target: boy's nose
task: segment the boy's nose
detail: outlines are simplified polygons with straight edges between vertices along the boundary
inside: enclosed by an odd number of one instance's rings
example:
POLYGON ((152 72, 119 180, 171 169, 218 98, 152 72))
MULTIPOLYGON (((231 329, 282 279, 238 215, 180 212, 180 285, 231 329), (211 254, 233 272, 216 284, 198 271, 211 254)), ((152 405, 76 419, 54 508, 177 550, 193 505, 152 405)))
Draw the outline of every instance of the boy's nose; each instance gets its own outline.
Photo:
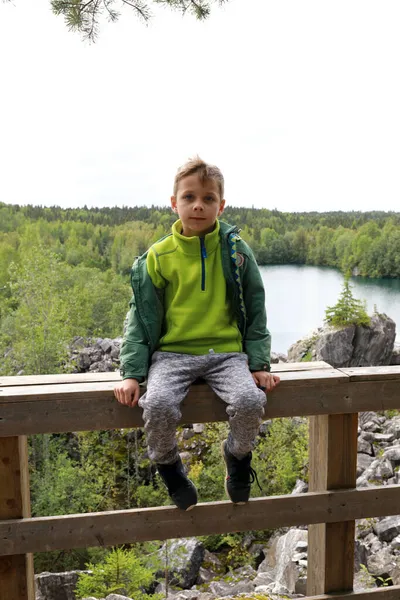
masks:
POLYGON ((194 209, 197 210, 203 210, 203 204, 201 200, 199 199, 195 201, 194 205, 194 209))

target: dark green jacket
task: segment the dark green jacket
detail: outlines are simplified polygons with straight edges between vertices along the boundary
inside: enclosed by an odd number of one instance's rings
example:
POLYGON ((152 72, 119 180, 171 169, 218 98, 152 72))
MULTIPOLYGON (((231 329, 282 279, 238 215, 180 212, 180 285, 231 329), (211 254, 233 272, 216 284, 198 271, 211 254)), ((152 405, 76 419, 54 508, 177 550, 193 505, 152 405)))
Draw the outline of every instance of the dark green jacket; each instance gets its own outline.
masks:
MULTIPOLYGON (((249 369, 253 371, 270 370, 270 359, 271 337, 267 328, 264 285, 251 248, 238 236, 239 228, 220 221, 220 229, 222 262, 228 293, 243 341, 243 351, 248 355, 249 369), (237 256, 232 249, 232 240, 234 240, 237 256)), ((164 316, 163 291, 155 287, 147 271, 146 262, 147 252, 134 263, 131 273, 131 283, 133 291, 127 327, 121 347, 121 372, 123 379, 135 378, 140 381, 146 378, 153 352, 157 350, 162 331, 164 316)))

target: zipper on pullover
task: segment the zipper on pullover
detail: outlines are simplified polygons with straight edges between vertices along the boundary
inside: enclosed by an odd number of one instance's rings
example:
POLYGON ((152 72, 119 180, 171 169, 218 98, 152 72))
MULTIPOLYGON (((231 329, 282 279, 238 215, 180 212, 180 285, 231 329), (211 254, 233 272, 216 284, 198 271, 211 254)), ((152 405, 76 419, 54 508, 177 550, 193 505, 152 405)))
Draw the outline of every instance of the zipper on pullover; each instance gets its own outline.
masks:
POLYGON ((207 258, 207 254, 206 247, 204 242, 204 238, 200 238, 200 245, 201 267, 201 291, 205 291, 205 279, 206 275, 205 268, 205 259, 207 258))

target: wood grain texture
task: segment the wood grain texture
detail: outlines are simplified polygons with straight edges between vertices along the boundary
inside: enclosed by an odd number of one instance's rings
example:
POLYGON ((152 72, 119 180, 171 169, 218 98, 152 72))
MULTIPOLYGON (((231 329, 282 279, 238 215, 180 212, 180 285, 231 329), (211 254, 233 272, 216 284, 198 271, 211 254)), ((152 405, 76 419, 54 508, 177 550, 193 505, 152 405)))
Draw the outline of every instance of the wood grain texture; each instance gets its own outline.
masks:
MULTIPOLYGON (((113 393, 114 382, 94 382, 96 383, 0 388, 0 437, 13 436, 26 434, 138 427, 142 427, 141 409, 122 406, 115 399, 113 393)), ((400 385, 398 380, 352 381, 345 374, 331 375, 325 370, 308 373, 289 374, 295 379, 289 379, 288 373, 282 374, 282 382, 268 397, 265 418, 287 417, 361 412, 371 410, 400 409, 400 385)), ((204 383, 192 386, 182 406, 182 424, 221 421, 227 420, 224 404, 204 383)))
MULTIPOLYGON (((313 492, 338 489, 355 488, 356 482, 357 452, 357 436, 358 414, 340 414, 316 416, 310 417, 310 428, 309 489, 313 492)), ((309 535, 307 593, 312 595, 343 590, 352 590, 355 536, 355 521, 350 521, 313 524, 309 526, 309 535)))
MULTIPOLYGON (((16 437, 0 438, 0 517, 4 523, 17 518, 30 517, 30 498, 27 441, 26 436, 16 437)), ((0 597, 9 600, 34 600, 34 592, 33 558, 32 554, 17 553, 8 557, 0 556, 0 597)))
POLYGON ((22 554, 28 552, 121 544, 152 540, 157 540, 250 530, 275 529, 281 527, 327 522, 334 523, 375 516, 397 515, 400 502, 400 486, 384 486, 379 488, 356 490, 343 490, 252 499, 246 505, 238 506, 228 502, 219 502, 200 504, 187 513, 174 507, 164 507, 49 517, 10 520, 0 522, 0 555, 22 554))
POLYGON ((302 600, 400 600, 400 586, 393 586, 391 587, 383 587, 376 589, 365 591, 354 592, 346 593, 324 594, 311 597, 306 597, 302 600))

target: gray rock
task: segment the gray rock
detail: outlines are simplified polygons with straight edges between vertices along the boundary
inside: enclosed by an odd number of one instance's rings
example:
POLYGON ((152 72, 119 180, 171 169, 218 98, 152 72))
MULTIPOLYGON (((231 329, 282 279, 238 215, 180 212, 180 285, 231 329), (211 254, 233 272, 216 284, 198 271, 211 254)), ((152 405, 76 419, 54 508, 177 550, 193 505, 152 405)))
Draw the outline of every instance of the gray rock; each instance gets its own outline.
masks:
POLYGON ((111 360, 106 359, 104 360, 95 362, 90 365, 89 372, 109 372, 113 370, 113 365, 111 360))
MULTIPOLYGON (((168 552, 169 558, 169 572, 171 585, 178 585, 183 588, 189 588, 196 582, 202 562, 204 558, 204 545, 195 538, 189 538, 178 540, 170 540, 168 552)), ((159 552, 159 557, 162 562, 165 558, 165 543, 159 552)), ((164 573, 162 570, 157 572, 156 577, 162 577, 164 573)))
POLYGON ((111 352, 113 346, 113 342, 111 339, 107 338, 106 338, 104 339, 103 339, 98 342, 98 346, 99 346, 104 354, 111 352))
POLYGON ((384 314, 374 314, 371 319, 371 324, 367 327, 357 327, 354 338, 354 351, 349 366, 389 365, 391 360, 393 351, 396 334, 396 326, 395 322, 384 314))
POLYGON ((240 582, 226 582, 220 581, 218 582, 212 582, 210 585, 210 591, 218 597, 232 596, 236 596, 240 594, 250 594, 254 592, 255 587, 253 583, 244 581, 240 582))
POLYGON ((281 589, 285 588, 290 594, 295 592, 296 583, 300 576, 300 568, 292 559, 297 545, 299 541, 307 542, 307 531, 293 528, 284 535, 278 538, 275 545, 275 565, 271 564, 275 571, 274 576, 275 582, 270 591, 279 595, 281 589))
POLYGON ((367 422, 372 421, 377 423, 377 425, 380 425, 380 422, 379 417, 376 412, 370 411, 364 411, 359 414, 359 422, 361 429, 364 429, 367 422))
POLYGON ((205 424, 203 423, 196 423, 194 424, 193 425, 193 429, 194 433, 199 434, 203 433, 205 428, 205 424))
POLYGON ((295 486, 292 491, 291 494, 295 494, 306 493, 308 490, 308 484, 303 481, 297 478, 295 486))
POLYGON ((185 590, 174 595, 174 600, 198 600, 201 596, 201 591, 197 590, 185 590))
POLYGON ((394 557, 388 548, 383 548, 375 553, 369 556, 367 560, 367 567, 370 574, 376 577, 387 577, 390 573, 397 566, 396 561, 394 557))
POLYGON ((400 464, 400 445, 396 446, 392 446, 384 450, 383 457, 387 459, 396 465, 400 464))
POLYGON ((268 571, 259 572, 255 578, 253 579, 253 583, 256 587, 270 585, 268 584, 274 583, 274 570, 270 568, 269 567, 268 571))
POLYGON ((122 595, 113 593, 106 596, 105 600, 132 600, 132 598, 122 595))
POLYGON ((375 521, 371 519, 361 519, 356 522, 356 538, 365 539, 369 534, 373 534, 373 527, 375 523, 375 521))
POLYGON ((36 600, 76 600, 76 596, 74 591, 76 587, 78 579, 80 573, 86 573, 89 571, 70 571, 66 572, 56 573, 44 572, 35 576, 36 592, 36 600))
POLYGON ((357 456, 357 477, 358 477, 370 466, 374 459, 370 456, 366 454, 359 453, 357 456))
POLYGON ((366 545, 358 540, 355 541, 354 565, 354 572, 357 572, 361 569, 361 565, 366 565, 367 561, 368 553, 368 549, 366 545))
POLYGON ((350 365, 353 352, 353 339, 355 335, 355 326, 351 326, 339 329, 326 326, 318 338, 315 345, 317 360, 324 361, 335 367, 342 367, 350 365))
POLYGON ((390 461, 386 459, 383 459, 379 464, 376 470, 375 469, 375 474, 374 478, 378 481, 386 480, 393 476, 394 471, 390 461))
POLYGON ((217 577, 217 573, 211 569, 203 568, 205 567, 200 567, 198 576, 196 582, 199 585, 206 583, 210 583, 211 581, 217 577))
POLYGON ((394 441, 395 437, 393 433, 375 433, 374 436, 374 441, 378 443, 390 443, 394 441))
POLYGON ((392 516, 383 519, 378 522, 375 526, 375 531, 380 540, 384 542, 389 542, 393 540, 396 536, 400 534, 400 516, 392 516))
POLYGON ((358 453, 363 453, 367 455, 372 456, 374 455, 373 445, 361 437, 359 437, 358 440, 358 453))

